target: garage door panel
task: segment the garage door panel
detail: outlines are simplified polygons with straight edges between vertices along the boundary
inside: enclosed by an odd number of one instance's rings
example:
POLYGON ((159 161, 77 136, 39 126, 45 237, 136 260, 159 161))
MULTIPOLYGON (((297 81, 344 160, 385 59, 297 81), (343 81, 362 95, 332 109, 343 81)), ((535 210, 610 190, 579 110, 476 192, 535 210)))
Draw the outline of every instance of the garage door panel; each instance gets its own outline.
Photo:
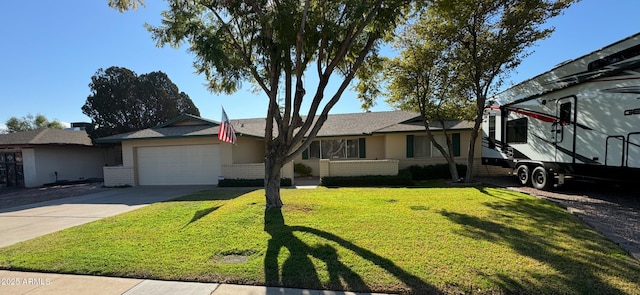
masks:
POLYGON ((137 152, 138 181, 140 185, 188 185, 211 184, 217 184, 219 175, 221 175, 220 154, 218 145, 192 145, 188 146, 138 147, 137 152))

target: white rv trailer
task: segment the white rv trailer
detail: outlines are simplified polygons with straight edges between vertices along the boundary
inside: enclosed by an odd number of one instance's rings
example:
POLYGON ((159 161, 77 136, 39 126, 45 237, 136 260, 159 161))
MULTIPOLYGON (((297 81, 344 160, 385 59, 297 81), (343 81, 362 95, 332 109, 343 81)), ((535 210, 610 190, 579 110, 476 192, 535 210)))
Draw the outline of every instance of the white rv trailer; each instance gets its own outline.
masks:
POLYGON ((541 189, 549 189, 555 184, 562 185, 565 175, 617 181, 640 181, 640 32, 585 56, 566 62, 547 72, 512 87, 493 98, 500 105, 487 107, 483 117, 482 164, 487 165, 498 165, 512 168, 521 183, 541 189))

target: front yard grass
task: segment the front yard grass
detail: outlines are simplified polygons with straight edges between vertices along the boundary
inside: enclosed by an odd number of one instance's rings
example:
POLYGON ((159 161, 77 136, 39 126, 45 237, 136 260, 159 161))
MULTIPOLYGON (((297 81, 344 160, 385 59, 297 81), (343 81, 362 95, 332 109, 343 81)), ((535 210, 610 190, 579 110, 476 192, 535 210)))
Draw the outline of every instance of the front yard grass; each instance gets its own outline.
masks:
POLYGON ((453 293, 494 294, 640 294, 640 264, 611 242, 554 204, 525 195, 498 188, 479 187, 475 188, 357 188, 301 190, 283 189, 282 196, 285 206, 280 210, 264 211, 264 190, 221 189, 203 192, 69 229, 0 249, 0 268, 9 269, 143 278, 250 284, 303 288, 379 292, 429 294, 453 293))

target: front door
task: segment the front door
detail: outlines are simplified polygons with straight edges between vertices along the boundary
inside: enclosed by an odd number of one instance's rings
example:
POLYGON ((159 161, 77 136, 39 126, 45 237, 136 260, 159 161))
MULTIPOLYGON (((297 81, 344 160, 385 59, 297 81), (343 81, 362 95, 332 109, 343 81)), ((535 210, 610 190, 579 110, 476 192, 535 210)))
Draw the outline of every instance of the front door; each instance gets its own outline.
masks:
POLYGON ((575 163, 575 148, 574 139, 575 141, 576 100, 575 95, 557 100, 556 105, 556 114, 557 122, 553 123, 552 132, 554 133, 556 150, 555 157, 555 162, 568 163, 575 163))
POLYGON ((0 152, 0 187, 24 187, 24 176, 23 169, 22 152, 0 152))

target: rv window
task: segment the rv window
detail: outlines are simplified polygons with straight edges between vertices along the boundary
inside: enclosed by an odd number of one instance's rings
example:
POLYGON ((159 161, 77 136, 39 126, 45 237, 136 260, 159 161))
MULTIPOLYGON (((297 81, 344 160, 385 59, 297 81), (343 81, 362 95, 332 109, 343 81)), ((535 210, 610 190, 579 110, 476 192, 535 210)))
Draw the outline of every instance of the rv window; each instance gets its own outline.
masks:
POLYGON ((572 107, 571 106, 571 102, 566 102, 568 103, 562 103, 560 106, 560 122, 563 126, 564 125, 571 123, 571 111, 572 107))
POLYGON ((496 127, 495 129, 496 121, 496 116, 494 115, 490 115, 489 118, 489 128, 488 132, 489 137, 488 140, 489 148, 491 149, 495 148, 495 143, 496 127))
POLYGON ((588 70, 591 71, 602 68, 606 66, 614 64, 623 60, 629 59, 640 55, 640 45, 636 45, 626 49, 600 59, 594 61, 588 64, 588 70))
POLYGON ((527 136, 528 122, 527 118, 521 118, 519 119, 511 120, 507 122, 507 143, 527 143, 527 136))

